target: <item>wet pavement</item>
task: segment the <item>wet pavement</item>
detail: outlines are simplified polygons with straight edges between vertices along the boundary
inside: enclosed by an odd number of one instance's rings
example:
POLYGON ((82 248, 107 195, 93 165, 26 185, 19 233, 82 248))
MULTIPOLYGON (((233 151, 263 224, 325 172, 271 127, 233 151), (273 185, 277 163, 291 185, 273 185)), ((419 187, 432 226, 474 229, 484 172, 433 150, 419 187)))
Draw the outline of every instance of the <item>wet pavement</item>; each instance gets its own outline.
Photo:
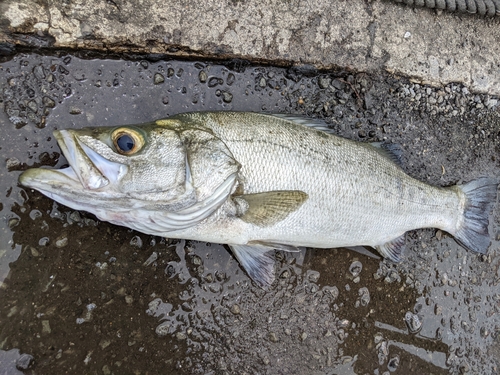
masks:
POLYGON ((488 255, 479 256, 462 248, 446 233, 430 229, 408 232, 405 261, 398 265, 382 260, 369 249, 306 250, 296 254, 277 252, 277 281, 267 292, 254 285, 224 246, 190 241, 175 241, 146 235, 96 220, 91 214, 72 210, 16 183, 21 170, 35 166, 60 167, 66 163, 51 134, 54 129, 139 123, 186 111, 209 110, 243 110, 301 114, 325 119, 340 136, 363 141, 390 141, 402 145, 404 169, 413 177, 442 187, 485 175, 500 178, 500 117, 497 97, 474 94, 457 84, 435 89, 389 75, 377 76, 339 72, 320 72, 306 67, 289 69, 249 65, 246 61, 234 60, 221 65, 212 62, 91 59, 69 56, 18 55, 0 64, 0 85, 3 110, 0 114, 0 300, 0 374, 128 373, 225 374, 499 374, 500 368, 500 213, 498 201, 492 214, 490 229, 492 243, 488 255))

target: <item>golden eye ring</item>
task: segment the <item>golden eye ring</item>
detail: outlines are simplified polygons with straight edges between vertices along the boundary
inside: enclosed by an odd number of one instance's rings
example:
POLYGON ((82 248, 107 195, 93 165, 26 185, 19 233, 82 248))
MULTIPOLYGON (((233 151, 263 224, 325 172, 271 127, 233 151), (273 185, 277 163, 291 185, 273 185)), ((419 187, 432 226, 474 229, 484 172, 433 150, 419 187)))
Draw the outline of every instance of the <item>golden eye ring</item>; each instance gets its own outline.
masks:
POLYGON ((116 150, 119 154, 126 155, 131 155, 135 154, 141 150, 144 144, 142 137, 135 131, 130 129, 122 128, 114 131, 112 135, 112 140, 116 150))

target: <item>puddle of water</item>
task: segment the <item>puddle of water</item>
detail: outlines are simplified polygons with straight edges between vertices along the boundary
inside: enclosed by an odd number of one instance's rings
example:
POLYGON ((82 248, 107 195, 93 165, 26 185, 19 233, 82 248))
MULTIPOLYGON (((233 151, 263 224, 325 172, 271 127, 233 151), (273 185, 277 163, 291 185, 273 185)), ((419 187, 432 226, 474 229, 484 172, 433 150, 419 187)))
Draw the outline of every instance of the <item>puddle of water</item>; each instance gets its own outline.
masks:
MULTIPOLYGON (((396 94, 399 83, 388 77, 334 75, 304 76, 295 70, 246 66, 244 70, 210 63, 167 61, 84 60, 71 56, 18 55, 0 66, 3 106, 0 157, 5 163, 0 166, 0 282, 0 323, 0 370, 9 372, 23 353, 34 356, 26 371, 47 373, 84 371, 107 374, 123 372, 154 373, 169 371, 190 374, 233 373, 305 373, 320 374, 455 373, 475 371, 490 375, 498 372, 500 317, 500 267, 498 238, 494 239, 489 256, 479 257, 461 248, 449 236, 426 229, 408 234, 407 260, 399 266, 345 249, 304 251, 296 254, 276 253, 278 282, 267 292, 253 285, 227 250, 222 245, 185 241, 172 242, 97 221, 92 215, 73 211, 16 184, 19 171, 32 166, 61 167, 65 162, 50 132, 60 128, 138 123, 186 111, 224 109, 297 113, 328 117, 337 133, 350 138, 375 141, 388 138, 408 148, 406 169, 417 177, 440 185, 485 174, 500 177, 499 161, 491 157, 497 151, 500 126, 486 114, 475 114, 480 130, 457 118, 439 122, 425 112, 418 118, 396 94), (466 138, 478 142, 482 153, 462 148, 466 138), (404 319, 410 312, 417 328, 413 334, 404 319), (371 96, 371 110, 358 96, 369 91, 371 96), (441 175, 442 168, 452 172, 441 175)), ((498 203, 491 228, 494 237, 499 231, 498 203)))

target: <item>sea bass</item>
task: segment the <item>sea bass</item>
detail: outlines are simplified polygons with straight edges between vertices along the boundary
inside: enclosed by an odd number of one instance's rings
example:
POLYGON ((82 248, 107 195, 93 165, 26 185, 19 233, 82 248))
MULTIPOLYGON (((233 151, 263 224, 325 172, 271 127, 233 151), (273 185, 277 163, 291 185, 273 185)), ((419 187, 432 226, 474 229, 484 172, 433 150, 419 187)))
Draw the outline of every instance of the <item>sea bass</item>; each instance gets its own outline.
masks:
POLYGON ((181 114, 141 125, 87 128, 79 130, 58 130, 53 133, 70 166, 59 170, 29 169, 20 176, 20 184, 35 189, 70 208, 91 212, 101 220, 131 228, 147 234, 227 244, 251 278, 261 286, 268 286, 274 281, 274 263, 269 250, 297 251, 299 247, 329 248, 355 246, 373 246, 385 257, 396 262, 400 261, 405 243, 405 231, 421 228, 438 228, 451 234, 463 245, 474 252, 485 253, 490 243, 488 228, 489 213, 496 199, 498 182, 494 179, 483 177, 466 184, 444 188, 431 186, 408 176, 396 162, 388 147, 352 141, 334 135, 325 123, 299 117, 240 112, 198 112, 181 114))

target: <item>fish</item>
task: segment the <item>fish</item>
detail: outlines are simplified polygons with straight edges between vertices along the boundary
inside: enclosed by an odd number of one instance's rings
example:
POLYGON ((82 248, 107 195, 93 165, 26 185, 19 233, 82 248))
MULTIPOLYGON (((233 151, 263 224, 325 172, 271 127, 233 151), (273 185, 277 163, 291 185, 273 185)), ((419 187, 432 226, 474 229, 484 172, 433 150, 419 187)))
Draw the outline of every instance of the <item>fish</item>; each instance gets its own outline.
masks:
POLYGON ((151 235, 224 244, 228 246, 250 278, 265 289, 275 281, 273 250, 295 252, 304 247, 329 248, 364 246, 374 247, 383 257, 395 262, 402 261, 405 244, 405 232, 422 228, 437 228, 450 233, 464 248, 484 255, 490 246, 489 215, 497 198, 498 180, 482 176, 466 184, 443 187, 431 186, 406 174, 398 161, 402 155, 394 145, 358 142, 335 135, 325 122, 292 115, 222 111, 184 113, 139 125, 125 125, 56 130, 53 134, 70 166, 60 169, 33 168, 25 171, 19 177, 20 185, 34 189, 72 209, 90 212, 100 220, 126 227, 151 235))

